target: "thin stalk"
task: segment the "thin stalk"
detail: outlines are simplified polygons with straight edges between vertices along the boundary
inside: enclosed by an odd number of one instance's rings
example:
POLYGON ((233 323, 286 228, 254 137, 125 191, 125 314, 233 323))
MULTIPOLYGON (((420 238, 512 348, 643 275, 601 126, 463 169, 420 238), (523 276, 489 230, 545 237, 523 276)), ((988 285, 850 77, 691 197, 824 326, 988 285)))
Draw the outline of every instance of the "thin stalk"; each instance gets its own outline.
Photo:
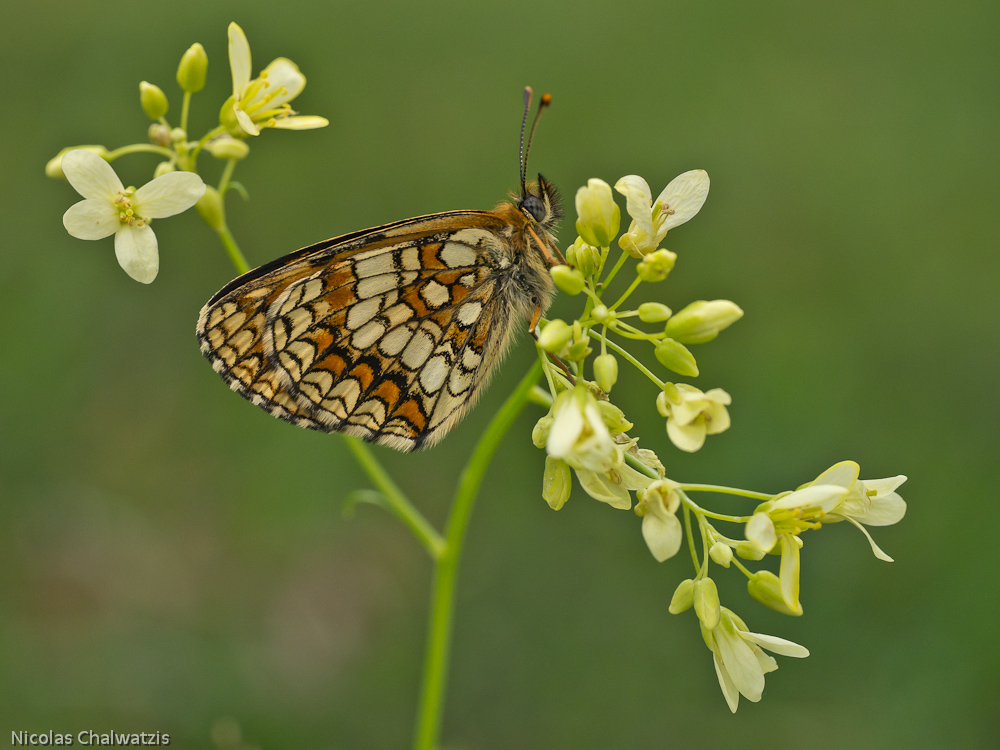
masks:
POLYGON ((431 602, 421 695, 413 746, 415 750, 437 750, 444 703, 453 616, 454 594, 460 556, 470 516, 479 488, 493 456, 503 438, 526 403, 541 372, 541 362, 536 362, 497 413, 483 434, 461 476, 447 526, 443 554, 436 560, 431 602))
POLYGON ((122 156, 133 153, 147 152, 159 154, 168 158, 173 158, 177 155, 170 149, 152 144, 137 143, 114 149, 105 156, 105 160, 110 162, 122 156))
POLYGON ((216 230, 219 237, 237 271, 241 275, 247 273, 250 269, 249 265, 236 242, 227 225, 223 224, 222 227, 216 230))
POLYGON ((188 120, 190 104, 192 93, 186 90, 183 97, 180 124, 180 128, 186 132, 187 132, 188 120))
POLYGON ((679 486, 685 491, 692 491, 711 492, 723 494, 733 494, 763 501, 767 501, 772 499, 774 495, 724 486, 720 486, 704 484, 685 484, 679 486))
POLYGON ((629 256, 627 252, 622 251, 622 253, 607 277, 603 281, 603 287, 601 293, 602 297, 605 290, 606 291, 611 282, 617 274, 629 256))
POLYGON ((372 482, 387 500, 390 509, 410 530, 425 547, 433 559, 438 560, 445 550, 445 541, 437 531, 405 496, 365 444, 356 438, 344 435, 343 439, 356 460, 372 482))

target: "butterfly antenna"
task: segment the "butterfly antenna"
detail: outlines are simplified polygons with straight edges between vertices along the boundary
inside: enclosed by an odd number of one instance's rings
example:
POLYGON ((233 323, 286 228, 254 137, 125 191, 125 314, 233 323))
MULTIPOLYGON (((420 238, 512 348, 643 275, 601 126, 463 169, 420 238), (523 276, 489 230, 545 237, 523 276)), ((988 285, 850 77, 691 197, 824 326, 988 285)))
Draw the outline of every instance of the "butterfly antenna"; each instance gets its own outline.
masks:
MULTIPOLYGON (((524 134, 533 93, 531 86, 526 86, 523 93, 524 103, 524 111, 520 135, 519 155, 520 165, 520 180, 521 196, 526 195, 526 163, 524 143, 524 134)), ((529 149, 530 147, 530 138, 529 140, 529 149)))
POLYGON ((533 123, 529 136, 527 147, 524 153, 524 159, 522 163, 522 193, 524 193, 525 188, 526 166, 536 127, 542 114, 548 107, 551 103, 552 99, 551 94, 545 93, 542 97, 537 111, 533 123))

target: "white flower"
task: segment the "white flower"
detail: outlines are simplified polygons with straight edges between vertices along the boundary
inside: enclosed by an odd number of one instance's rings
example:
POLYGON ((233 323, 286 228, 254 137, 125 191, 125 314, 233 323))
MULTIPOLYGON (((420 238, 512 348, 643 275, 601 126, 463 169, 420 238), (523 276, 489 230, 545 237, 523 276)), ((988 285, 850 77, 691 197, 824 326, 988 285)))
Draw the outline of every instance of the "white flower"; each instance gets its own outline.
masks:
POLYGON ((159 265, 157 240, 149 224, 152 219, 164 218, 184 211, 193 206, 204 194, 206 187, 199 175, 190 172, 176 171, 158 177, 137 190, 125 188, 112 167, 100 156, 85 150, 73 150, 63 156, 61 165, 68 182, 86 199, 70 207, 63 216, 63 223, 69 234, 80 239, 97 240, 114 234, 116 255, 120 265, 134 280, 149 284, 156 277, 159 265))
POLYGON ((579 188, 575 198, 575 205, 578 218, 576 224, 577 233, 588 245, 600 248, 607 248, 618 232, 620 221, 620 210, 614 201, 610 186, 605 182, 597 178, 590 178, 587 185, 579 188))
POLYGON ((731 712, 736 712, 741 694, 750 701, 758 702, 761 698, 765 683, 764 675, 777 669, 778 665, 774 658, 763 652, 762 648, 784 656, 803 658, 810 654, 807 649, 790 641, 772 636, 749 632, 744 622, 729 609, 722 608, 719 624, 711 631, 702 626, 702 634, 713 655, 713 659, 720 685, 731 712))
POLYGON ((616 191, 626 196, 627 202, 626 210, 633 220, 627 233, 619 239, 619 245, 635 257, 639 258, 657 249, 670 229, 686 222, 698 213, 707 198, 710 184, 708 174, 703 170, 691 170, 678 176, 667 185, 654 202, 647 182, 641 176, 631 175, 621 178, 615 186, 616 191))
POLYGON ((221 116, 225 125, 232 115, 241 129, 251 135, 258 135, 262 126, 296 130, 324 127, 329 123, 325 118, 316 116, 297 116, 287 104, 304 90, 306 79, 295 63, 285 58, 276 58, 263 70, 258 78, 251 80, 252 65, 250 47, 243 30, 236 23, 231 23, 228 29, 230 62, 233 86, 232 99, 224 104, 221 116))
POLYGON ((619 509, 631 509, 631 491, 642 490, 652 482, 650 478, 626 465, 622 447, 615 443, 593 395, 583 387, 561 393, 553 405, 551 426, 545 444, 548 455, 566 462, 576 473, 581 486, 591 497, 619 509))
POLYGON ((666 429, 670 439, 679 449, 689 452, 695 452, 701 448, 707 435, 721 433, 730 427, 730 418, 726 408, 731 402, 731 398, 727 392, 718 388, 705 392, 687 384, 677 384, 669 395, 666 390, 657 397, 657 404, 660 414, 667 417, 666 429))
POLYGON ((862 524, 873 526, 892 525, 901 520, 906 513, 906 503, 895 491, 907 478, 902 475, 890 478, 871 480, 859 480, 860 466, 852 461, 844 461, 830 467, 808 486, 825 485, 835 485, 847 489, 837 504, 830 508, 823 522, 848 521, 861 530, 868 540, 876 557, 882 561, 892 562, 892 558, 879 548, 862 524))

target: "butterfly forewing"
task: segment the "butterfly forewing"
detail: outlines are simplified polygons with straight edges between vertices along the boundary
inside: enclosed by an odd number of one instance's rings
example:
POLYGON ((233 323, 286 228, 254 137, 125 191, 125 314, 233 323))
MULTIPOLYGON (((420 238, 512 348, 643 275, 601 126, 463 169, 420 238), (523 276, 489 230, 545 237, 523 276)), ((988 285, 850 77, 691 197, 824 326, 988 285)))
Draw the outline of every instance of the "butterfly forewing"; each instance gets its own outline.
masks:
POLYGON ((250 272, 226 287, 204 307, 197 328, 203 352, 232 388, 278 417, 312 429, 343 432, 405 450, 436 442, 471 407, 504 349, 512 326, 510 300, 501 292, 505 267, 509 265, 509 223, 493 212, 462 211, 414 219, 320 243, 250 272))

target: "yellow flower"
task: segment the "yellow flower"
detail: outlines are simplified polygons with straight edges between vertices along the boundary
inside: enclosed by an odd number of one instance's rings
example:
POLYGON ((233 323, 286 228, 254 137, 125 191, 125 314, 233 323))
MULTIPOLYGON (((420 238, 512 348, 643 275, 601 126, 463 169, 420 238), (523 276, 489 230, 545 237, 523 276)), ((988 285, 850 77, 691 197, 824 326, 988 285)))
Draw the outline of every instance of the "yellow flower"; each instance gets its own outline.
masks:
POLYGON ((252 65, 250 47, 244 32, 237 24, 231 23, 228 30, 229 42, 229 56, 233 85, 233 95, 223 106, 219 120, 232 130, 237 127, 251 135, 259 135, 260 128, 269 127, 298 130, 324 127, 329 123, 325 118, 316 116, 298 116, 287 104, 304 90, 306 79, 294 62, 284 58, 276 58, 262 71, 259 77, 251 80, 252 65))
POLYGON ((687 384, 676 384, 670 391, 670 395, 665 391, 658 396, 657 403, 660 414, 667 417, 666 429, 669 437, 676 447, 687 452, 695 452, 701 448, 707 435, 721 433, 730 427, 730 418, 726 408, 731 402, 731 398, 727 392, 718 388, 705 392, 687 384))

